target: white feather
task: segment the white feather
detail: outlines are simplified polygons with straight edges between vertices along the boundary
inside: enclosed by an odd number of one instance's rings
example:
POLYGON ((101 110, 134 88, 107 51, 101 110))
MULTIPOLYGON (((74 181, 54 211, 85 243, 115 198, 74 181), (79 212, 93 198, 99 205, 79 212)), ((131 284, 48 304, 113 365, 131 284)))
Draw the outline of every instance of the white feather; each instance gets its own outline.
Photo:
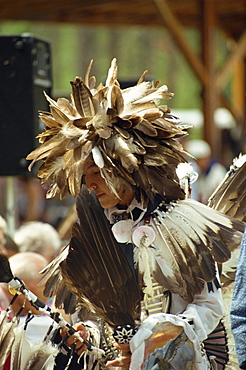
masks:
POLYGON ((138 102, 147 102, 147 101, 163 99, 163 98, 168 99, 172 96, 173 96, 173 93, 168 93, 168 89, 166 85, 164 85, 162 86, 152 93, 144 96, 142 98, 138 99, 138 102))
POLYGON ((233 164, 236 168, 240 168, 246 161, 246 154, 242 155, 242 153, 240 153, 238 157, 233 159, 233 164))
POLYGON ((95 163, 100 169, 104 167, 104 160, 100 151, 98 147, 96 145, 92 150, 92 156, 95 163))
POLYGON ((83 132, 82 130, 75 126, 70 123, 67 123, 63 125, 60 132, 65 137, 69 139, 74 139, 72 138, 80 137, 83 132))
POLYGON ((162 270, 165 265, 163 262, 166 260, 169 264, 168 269, 166 265, 165 270, 165 275, 168 270, 172 274, 171 275, 170 277, 174 277, 176 274, 176 278, 173 279, 172 284, 177 286, 178 291, 179 290, 186 289, 186 285, 183 279, 181 278, 180 280, 180 266, 178 262, 177 255, 175 251, 176 250, 172 248, 172 243, 170 242, 170 238, 167 238, 166 231, 163 227, 163 225, 160 219, 160 217, 156 218, 154 218, 154 222, 157 230, 158 232, 156 235, 155 245, 159 252, 162 259, 160 266, 162 270))
POLYGON ((207 226, 210 221, 209 226, 211 227, 215 230, 217 229, 218 231, 218 227, 214 224, 217 223, 221 224, 229 228, 232 228, 232 223, 229 217, 227 217, 221 213, 217 211, 216 211, 209 207, 193 199, 187 199, 178 202, 178 205, 190 206, 191 207, 202 214, 208 219, 206 221, 204 218, 204 224, 205 222, 207 226))
POLYGON ((128 112, 129 107, 127 108, 128 105, 131 104, 140 99, 145 95, 147 90, 149 89, 151 85, 150 82, 142 82, 141 84, 122 90, 122 95, 124 100, 125 110, 124 110, 123 114, 127 113, 125 111, 126 109, 128 112))
POLYGON ((113 84, 115 81, 117 77, 117 72, 118 70, 116 58, 114 58, 111 63, 111 65, 108 71, 108 75, 105 83, 105 86, 109 86, 113 84))
POLYGON ((144 286, 143 293, 150 297, 153 297, 153 289, 151 275, 151 270, 153 269, 154 263, 154 258, 148 247, 143 244, 145 243, 141 243, 139 247, 135 247, 134 250, 134 260, 137 261, 140 274, 142 274, 143 278, 144 286))

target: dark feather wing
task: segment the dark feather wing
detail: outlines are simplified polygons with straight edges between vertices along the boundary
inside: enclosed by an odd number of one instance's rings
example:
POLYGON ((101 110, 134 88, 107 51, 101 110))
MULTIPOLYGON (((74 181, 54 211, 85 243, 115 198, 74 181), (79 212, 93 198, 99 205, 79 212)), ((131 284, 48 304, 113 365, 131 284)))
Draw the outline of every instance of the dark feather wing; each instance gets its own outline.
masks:
POLYGON ((134 324, 135 320, 139 320, 139 313, 141 294, 135 275, 130 266, 124 254, 115 239, 111 231, 110 226, 98 201, 94 193, 89 194, 84 185, 77 200, 77 210, 80 223, 75 223, 72 232, 72 237, 68 256, 61 264, 63 277, 70 290, 77 295, 80 300, 89 301, 97 315, 105 320, 111 325, 134 324))

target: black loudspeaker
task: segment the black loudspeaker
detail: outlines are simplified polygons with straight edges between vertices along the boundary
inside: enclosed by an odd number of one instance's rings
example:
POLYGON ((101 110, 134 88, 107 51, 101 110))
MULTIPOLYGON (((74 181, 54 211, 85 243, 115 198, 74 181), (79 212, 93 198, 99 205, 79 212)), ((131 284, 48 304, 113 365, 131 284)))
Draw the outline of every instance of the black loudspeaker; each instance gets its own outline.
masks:
POLYGON ((25 159, 28 153, 38 146, 38 141, 35 137, 43 130, 43 123, 38 117, 38 110, 45 111, 49 110, 48 102, 45 98, 43 90, 50 96, 52 87, 51 54, 50 43, 31 34, 23 34, 21 35, 4 35, 0 36, 0 176, 28 176, 28 165, 31 163, 25 159))

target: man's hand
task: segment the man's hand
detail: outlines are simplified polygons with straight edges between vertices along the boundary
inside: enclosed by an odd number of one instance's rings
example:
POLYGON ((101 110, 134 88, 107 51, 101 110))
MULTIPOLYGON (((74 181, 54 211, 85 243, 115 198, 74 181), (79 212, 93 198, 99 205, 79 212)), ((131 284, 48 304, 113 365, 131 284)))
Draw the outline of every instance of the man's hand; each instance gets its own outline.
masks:
MULTIPOLYGON (((78 340, 77 336, 76 336, 73 334, 72 336, 71 334, 65 342, 65 346, 66 345, 71 348, 74 346, 75 347, 74 349, 78 355, 81 355, 87 348, 87 346, 85 344, 78 340)), ((73 326, 73 327, 78 333, 83 340, 87 340, 88 336, 88 332, 86 331, 85 327, 82 323, 78 323, 73 326)), ((60 333, 63 338, 67 335, 68 328, 65 327, 61 329, 60 333)))
POLYGON ((125 369, 129 369, 130 364, 131 360, 131 355, 130 348, 129 344, 123 344, 115 343, 114 345, 116 349, 120 350, 122 351, 122 355, 114 360, 110 361, 109 360, 106 364, 106 367, 120 367, 125 369))

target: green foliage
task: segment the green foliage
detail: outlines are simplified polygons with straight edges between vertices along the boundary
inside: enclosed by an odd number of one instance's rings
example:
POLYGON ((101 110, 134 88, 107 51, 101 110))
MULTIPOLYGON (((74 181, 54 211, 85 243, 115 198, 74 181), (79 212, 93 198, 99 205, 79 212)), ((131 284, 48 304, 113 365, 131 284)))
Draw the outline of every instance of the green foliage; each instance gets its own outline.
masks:
MULTIPOLYGON (((199 108, 201 104, 201 85, 182 54, 166 29, 143 27, 121 27, 117 28, 84 26, 73 24, 63 24, 20 21, 22 22, 1 22, 0 27, 0 34, 13 34, 32 33, 39 37, 47 39, 51 42, 52 54, 53 86, 54 96, 58 96, 62 91, 69 96, 70 90, 70 82, 76 75, 83 77, 90 59, 94 59, 92 72, 97 78, 97 82, 104 82, 111 59, 116 57, 119 65, 119 81, 136 81, 144 70, 148 69, 150 79, 160 80, 161 84, 166 84, 175 95, 172 101, 167 102, 172 107, 182 109, 199 108)), ((186 30, 186 35, 196 53, 200 52, 199 34, 194 30, 186 30)), ((222 62, 224 49, 218 58, 218 64, 222 62)), ((221 41, 222 35, 218 35, 221 41)))

